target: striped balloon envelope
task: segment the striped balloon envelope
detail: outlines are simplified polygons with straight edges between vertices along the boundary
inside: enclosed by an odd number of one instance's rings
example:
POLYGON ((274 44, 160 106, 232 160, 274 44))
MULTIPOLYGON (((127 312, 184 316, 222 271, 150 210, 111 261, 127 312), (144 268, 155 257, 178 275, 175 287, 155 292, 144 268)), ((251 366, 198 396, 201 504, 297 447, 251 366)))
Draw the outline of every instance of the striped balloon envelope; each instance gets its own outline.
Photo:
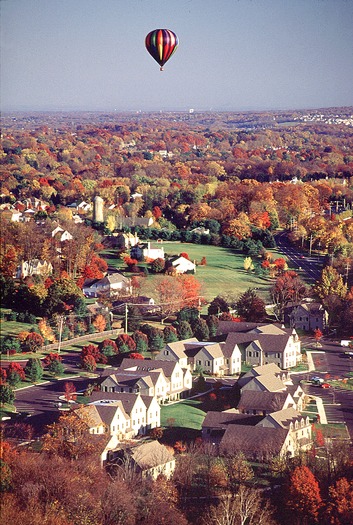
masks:
POLYGON ((173 31, 166 29, 156 29, 147 34, 145 41, 145 45, 147 50, 150 54, 157 62, 160 66, 160 70, 162 71, 164 65, 170 58, 176 50, 179 44, 179 40, 177 36, 173 31))

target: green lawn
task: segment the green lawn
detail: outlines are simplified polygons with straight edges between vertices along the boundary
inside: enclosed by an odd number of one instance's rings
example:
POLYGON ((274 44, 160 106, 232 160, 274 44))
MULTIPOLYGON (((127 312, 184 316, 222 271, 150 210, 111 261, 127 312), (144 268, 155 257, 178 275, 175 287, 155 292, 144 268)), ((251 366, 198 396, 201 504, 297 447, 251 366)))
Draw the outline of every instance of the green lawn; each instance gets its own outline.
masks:
MULTIPOLYGON (((207 262, 205 266, 197 266, 196 277, 203 285, 203 296, 209 301, 220 294, 230 294, 238 296, 249 288, 257 288, 259 294, 267 303, 269 299, 268 291, 272 281, 268 279, 259 277, 253 272, 246 272, 243 266, 245 255, 228 248, 215 246, 176 242, 169 241, 165 241, 159 245, 163 246, 166 256, 177 255, 185 251, 189 256, 190 260, 200 262, 204 256, 207 262)), ((123 262, 114 256, 114 250, 106 250, 103 254, 109 265, 119 270, 123 269, 123 262)), ((148 279, 153 286, 154 275, 150 274, 148 279)), ((281 255, 275 250, 271 250, 275 258, 281 255)), ((139 266, 145 266, 145 263, 139 263, 139 266)), ((152 241, 153 245, 157 243, 152 241)))
POLYGON ((206 413, 199 408, 202 402, 191 400, 186 400, 167 406, 161 406, 161 426, 167 427, 170 426, 171 422, 174 427, 195 429, 196 430, 200 430, 206 413))
POLYGON ((1 338, 7 336, 17 336, 20 332, 24 331, 28 331, 29 332, 34 326, 33 324, 25 323, 14 321, 7 321, 3 319, 0 320, 1 332, 1 338))

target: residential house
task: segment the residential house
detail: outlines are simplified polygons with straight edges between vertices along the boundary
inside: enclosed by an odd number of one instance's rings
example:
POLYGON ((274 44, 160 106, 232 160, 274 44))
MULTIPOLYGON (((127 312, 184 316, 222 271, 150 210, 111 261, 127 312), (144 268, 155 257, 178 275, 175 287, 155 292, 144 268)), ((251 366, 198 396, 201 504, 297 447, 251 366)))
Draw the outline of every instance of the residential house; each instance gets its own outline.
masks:
POLYGON ((260 461, 266 461, 271 459, 276 456, 281 456, 286 457, 287 453, 290 449, 290 433, 289 429, 283 428, 270 428, 258 426, 250 426, 233 424, 228 426, 220 442, 219 450, 222 455, 233 455, 241 452, 247 460, 260 461))
POLYGON ((195 263, 186 258, 182 256, 176 256, 169 258, 166 264, 167 270, 172 269, 178 274, 191 273, 195 273, 196 267, 195 263))
POLYGON ((62 228, 58 225, 51 231, 52 238, 61 243, 65 241, 69 241, 73 239, 73 237, 70 232, 67 231, 62 228))
POLYGON ((252 379, 259 376, 268 375, 272 375, 280 379, 283 384, 287 385, 292 384, 290 377, 290 373, 288 371, 280 369, 276 364, 272 363, 264 365, 251 367, 253 368, 247 372, 240 378, 238 383, 241 387, 252 379))
POLYGON ((0 218, 2 224, 4 224, 4 222, 20 222, 23 218, 23 213, 15 209, 1 209, 0 218))
POLYGON ((150 242, 149 243, 148 241, 147 246, 143 247, 143 257, 147 260, 164 259, 165 256, 163 247, 153 247, 150 242))
POLYGON ((192 348, 192 343, 200 344, 197 338, 193 337, 194 338, 183 339, 185 340, 167 343, 164 349, 160 350, 156 357, 157 360, 172 360, 179 363, 182 368, 190 368, 190 365, 188 361, 188 357, 186 354, 186 348, 192 348))
POLYGON ((227 338, 225 342, 221 346, 224 358, 224 365, 223 367, 224 375, 236 375, 241 373, 242 354, 240 348, 237 343, 234 343, 231 338, 227 338))
MULTIPOLYGON (((244 325, 244 323, 237 323, 233 322, 234 328, 233 333, 228 326, 224 335, 226 338, 226 343, 233 346, 237 345, 242 355, 242 360, 252 365, 263 365, 273 363, 283 369, 287 369, 296 366, 301 360, 300 341, 295 329, 288 329, 274 325, 256 325, 247 330, 239 330, 236 325, 244 325)), ((251 323, 246 324, 251 325, 251 323)))
POLYGON ((129 358, 124 358, 120 365, 119 370, 134 372, 136 375, 149 373, 152 370, 160 369, 163 370, 165 376, 170 384, 166 400, 176 400, 186 396, 190 391, 192 387, 192 376, 189 369, 182 368, 178 362, 158 359, 154 360, 144 359, 146 360, 137 360, 129 358))
POLYGON ((241 370, 241 353, 237 345, 233 345, 229 343, 199 342, 195 337, 167 344, 157 355, 157 359, 170 360, 177 361, 184 368, 188 368, 193 371, 197 369, 201 368, 206 372, 221 376, 226 374, 229 375, 239 374, 241 370))
POLYGON ((98 407, 105 406, 113 406, 117 405, 122 407, 126 416, 126 424, 119 427, 112 428, 112 433, 119 431, 119 440, 129 439, 138 435, 144 435, 151 429, 160 426, 160 406, 155 396, 144 396, 139 394, 135 394, 118 392, 111 392, 95 391, 91 394, 89 403, 98 407))
POLYGON ((51 263, 45 260, 34 259, 26 261, 22 261, 20 265, 17 267, 16 274, 16 278, 24 278, 29 276, 36 275, 46 277, 53 273, 53 267, 51 263))
POLYGON ((287 385, 287 391, 291 396, 294 401, 295 405, 294 406, 298 412, 302 412, 305 408, 307 404, 308 398, 304 391, 299 384, 297 385, 287 385))
POLYGON ((156 440, 152 440, 132 447, 125 447, 120 450, 117 455, 116 461, 122 465, 123 469, 125 465, 131 466, 135 469, 136 473, 141 475, 144 478, 151 478, 156 480, 158 476, 162 475, 169 479, 172 475, 175 469, 175 458, 171 451, 165 446, 161 444, 156 440))
POLYGON ((86 279, 83 286, 83 293, 88 297, 98 297, 101 295, 107 295, 111 297, 117 295, 129 295, 132 291, 131 280, 118 272, 107 275, 101 279, 86 279))
POLYGON ((133 436, 132 431, 129 431, 130 422, 128 417, 125 412, 121 403, 117 403, 111 406, 105 405, 98 406, 94 405, 84 405, 74 410, 74 414, 87 425, 89 433, 101 438, 97 443, 97 450, 99 450, 102 465, 106 461, 110 451, 115 450, 121 439, 125 439, 133 436))
POLYGON ((258 415, 265 416, 270 413, 290 407, 296 407, 295 403, 291 395, 287 391, 274 392, 250 390, 243 390, 237 408, 241 413, 246 414, 258 415))
POLYGON ((120 249, 127 250, 128 250, 132 247, 138 245, 139 241, 137 234, 133 234, 129 232, 126 233, 120 232, 121 233, 113 234, 112 238, 114 242, 114 246, 120 249))
POLYGON ((312 427, 308 416, 304 416, 299 413, 293 408, 288 408, 269 414, 257 425, 265 428, 282 429, 288 429, 290 433, 290 438, 288 442, 287 454, 293 457, 298 454, 299 451, 311 449, 312 441, 312 427))
POLYGON ((202 424, 202 437, 203 441, 219 444, 228 426, 233 424, 242 425, 253 427, 262 419, 262 416, 255 416, 241 413, 236 409, 233 408, 222 412, 216 411, 208 411, 202 424))
POLYGON ((210 230, 202 226, 198 227, 197 227, 191 230, 192 233, 195 233, 201 235, 209 235, 210 231, 210 230))
POLYGON ((285 315, 284 320, 288 323, 291 328, 299 329, 304 331, 311 332, 317 329, 321 330, 322 332, 326 330, 328 319, 328 313, 325 309, 322 304, 315 302, 303 302, 303 303, 288 306, 285 310, 285 315))
MULTIPOLYGON (((155 306, 155 302, 153 298, 144 296, 127 296, 115 301, 113 301, 112 305, 114 309, 118 309, 117 307, 122 307, 123 305, 127 305, 132 306, 138 311, 139 311, 141 315, 145 315, 161 311, 159 305, 155 306)), ((123 310, 120 308, 120 312, 123 310)))
POLYGON ((117 229, 121 230, 124 228, 129 228, 137 226, 139 226, 147 228, 151 226, 153 226, 152 225, 154 221, 153 217, 147 217, 149 218, 141 217, 125 217, 117 216, 116 219, 116 225, 117 229))
POLYGON ((224 356, 221 347, 219 343, 200 343, 193 345, 184 351, 188 358, 188 363, 193 371, 202 371, 208 374, 216 375, 220 376, 224 374, 224 356))
POLYGON ((171 392, 170 380, 166 377, 162 368, 154 368, 147 370, 135 370, 131 369, 127 370, 120 368, 115 373, 111 373, 105 377, 102 377, 99 382, 100 388, 103 392, 121 392, 138 394, 156 397, 157 401, 161 403, 165 402, 170 398, 171 392))

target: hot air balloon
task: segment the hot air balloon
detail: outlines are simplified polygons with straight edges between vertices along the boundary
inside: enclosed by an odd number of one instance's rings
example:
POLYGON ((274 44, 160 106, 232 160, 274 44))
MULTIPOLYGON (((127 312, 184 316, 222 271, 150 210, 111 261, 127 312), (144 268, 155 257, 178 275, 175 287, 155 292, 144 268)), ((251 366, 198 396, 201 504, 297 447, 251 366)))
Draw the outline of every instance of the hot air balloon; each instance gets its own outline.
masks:
POLYGON ((145 45, 147 50, 153 58, 157 61, 160 66, 160 70, 163 71, 163 66, 169 59, 176 50, 179 43, 179 40, 177 36, 173 31, 166 29, 155 29, 148 34, 145 39, 145 45))

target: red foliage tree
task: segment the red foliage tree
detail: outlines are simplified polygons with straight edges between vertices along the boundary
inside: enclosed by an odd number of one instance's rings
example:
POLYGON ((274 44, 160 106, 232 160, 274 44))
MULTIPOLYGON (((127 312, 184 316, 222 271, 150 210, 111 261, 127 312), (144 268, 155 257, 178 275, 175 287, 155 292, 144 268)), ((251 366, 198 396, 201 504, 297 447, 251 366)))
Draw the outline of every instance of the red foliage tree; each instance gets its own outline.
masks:
POLYGON ((118 348, 121 353, 128 352, 133 352, 136 348, 136 344, 132 337, 127 334, 121 334, 117 337, 116 342, 118 348))
POLYGON ((88 364, 90 360, 86 360, 86 357, 89 356, 93 358, 96 364, 97 363, 104 363, 108 362, 106 356, 101 353, 99 347, 95 345, 91 344, 90 344, 83 347, 80 356, 82 366, 85 368, 84 363, 88 364))
POLYGON ((302 521, 309 520, 315 522, 317 521, 320 508, 322 505, 322 500, 320 492, 319 484, 311 470, 305 466, 301 466, 295 468, 290 477, 287 494, 287 504, 288 508, 295 512, 302 521))
POLYGON ((341 478, 333 485, 329 489, 329 502, 326 509, 329 519, 329 523, 333 525, 347 525, 353 523, 353 480, 350 481, 345 478, 341 478))
POLYGON ((64 387, 64 396, 67 402, 71 401, 75 401, 77 399, 76 388, 73 382, 65 382, 64 387))
POLYGON ((47 355, 43 361, 44 366, 48 366, 54 361, 62 362, 62 358, 59 354, 55 353, 51 353, 47 355))
POLYGON ((88 354, 84 356, 81 361, 82 363, 82 367, 86 370, 90 371, 94 371, 96 368, 97 364, 95 359, 93 356, 93 355, 88 354))
POLYGON ((154 206, 152 212, 153 216, 157 222, 162 216, 162 211, 159 206, 154 206))
POLYGON ((7 379, 8 383, 12 386, 17 386, 19 382, 25 380, 25 374, 24 370, 20 364, 15 362, 11 362, 8 367, 7 372, 7 379))
POLYGON ((43 346, 44 342, 44 341, 43 337, 39 334, 35 332, 30 332, 27 336, 25 340, 24 347, 24 351, 29 352, 36 352, 43 346))
POLYGON ((132 352, 129 357, 132 359, 138 359, 143 360, 144 358, 144 356, 137 352, 132 352))

